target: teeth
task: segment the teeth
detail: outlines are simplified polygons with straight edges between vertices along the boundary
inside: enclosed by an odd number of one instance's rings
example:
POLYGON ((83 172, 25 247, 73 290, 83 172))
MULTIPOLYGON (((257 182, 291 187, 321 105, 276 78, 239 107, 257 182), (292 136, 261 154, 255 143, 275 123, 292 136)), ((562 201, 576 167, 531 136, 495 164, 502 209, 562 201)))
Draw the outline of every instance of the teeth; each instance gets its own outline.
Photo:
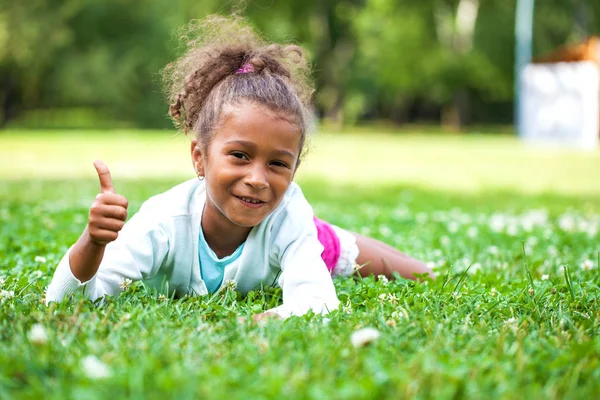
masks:
POLYGON ((261 202, 260 200, 255 200, 248 198, 244 197, 240 197, 242 200, 250 203, 257 204, 261 202))

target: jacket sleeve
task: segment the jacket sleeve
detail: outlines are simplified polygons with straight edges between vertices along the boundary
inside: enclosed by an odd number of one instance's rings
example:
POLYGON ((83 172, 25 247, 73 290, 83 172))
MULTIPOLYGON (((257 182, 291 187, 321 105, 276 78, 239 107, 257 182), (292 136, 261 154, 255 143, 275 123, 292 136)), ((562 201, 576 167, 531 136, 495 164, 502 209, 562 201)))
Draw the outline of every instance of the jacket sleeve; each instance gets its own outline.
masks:
POLYGON ((269 310, 284 318, 294 315, 297 316, 306 314, 310 310, 318 314, 326 314, 338 308, 339 304, 331 276, 321 256, 323 247, 319 240, 314 222, 312 209, 303 197, 290 206, 290 211, 283 216, 284 220, 275 234, 276 242, 275 248, 279 250, 278 257, 282 271, 278 282, 283 292, 283 305, 269 310))
POLYGON ((83 288, 85 295, 92 300, 108 295, 117 296, 127 284, 126 280, 136 281, 149 278, 155 275, 168 252, 169 245, 168 238, 158 223, 152 222, 150 216, 146 215, 140 211, 130 219, 119 233, 118 239, 107 245, 103 258, 96 275, 86 282, 79 281, 72 273, 69 261, 70 248, 59 263, 46 293, 46 302, 60 301, 64 298, 83 288))

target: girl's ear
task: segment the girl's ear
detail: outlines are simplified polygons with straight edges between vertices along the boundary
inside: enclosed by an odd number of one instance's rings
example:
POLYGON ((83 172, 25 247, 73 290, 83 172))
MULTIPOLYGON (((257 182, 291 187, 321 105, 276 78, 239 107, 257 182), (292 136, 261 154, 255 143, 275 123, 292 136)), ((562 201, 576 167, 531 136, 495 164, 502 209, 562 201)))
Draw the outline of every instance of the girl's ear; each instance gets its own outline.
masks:
POLYGON ((194 168, 197 176, 200 177, 204 177, 204 158, 201 145, 197 139, 193 139, 191 142, 191 156, 194 168))

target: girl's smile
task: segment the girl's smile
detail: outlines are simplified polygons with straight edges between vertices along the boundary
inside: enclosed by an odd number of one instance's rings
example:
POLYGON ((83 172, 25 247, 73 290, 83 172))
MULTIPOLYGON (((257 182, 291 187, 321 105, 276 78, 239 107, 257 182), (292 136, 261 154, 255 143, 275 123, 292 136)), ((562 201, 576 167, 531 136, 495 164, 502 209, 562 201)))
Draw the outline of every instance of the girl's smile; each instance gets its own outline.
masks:
POLYGON ((265 202, 261 200, 249 197, 235 196, 246 206, 252 208, 260 208, 265 202))
POLYGON ((218 249, 223 249, 222 254, 232 252, 245 240, 251 228, 264 220, 279 204, 293 179, 298 161, 301 137, 300 129, 293 123, 265 107, 247 101, 235 106, 227 106, 223 111, 220 123, 216 128, 208 147, 194 139, 192 143, 192 157, 198 173, 205 178, 207 198, 202 219, 202 227, 207 242, 216 253, 218 249))

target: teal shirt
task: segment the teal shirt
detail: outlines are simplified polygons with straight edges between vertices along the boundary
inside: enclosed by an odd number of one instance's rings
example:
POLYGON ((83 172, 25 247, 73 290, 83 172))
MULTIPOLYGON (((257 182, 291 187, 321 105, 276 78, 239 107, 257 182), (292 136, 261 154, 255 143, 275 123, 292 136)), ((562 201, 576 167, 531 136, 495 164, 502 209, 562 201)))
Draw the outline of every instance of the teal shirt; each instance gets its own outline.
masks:
POLYGON ((200 267, 200 273, 209 293, 214 293, 221 287, 226 266, 234 262, 238 259, 242 252, 245 242, 240 245, 232 254, 223 258, 219 259, 212 249, 208 246, 203 233, 202 227, 200 227, 199 236, 198 254, 200 267))

